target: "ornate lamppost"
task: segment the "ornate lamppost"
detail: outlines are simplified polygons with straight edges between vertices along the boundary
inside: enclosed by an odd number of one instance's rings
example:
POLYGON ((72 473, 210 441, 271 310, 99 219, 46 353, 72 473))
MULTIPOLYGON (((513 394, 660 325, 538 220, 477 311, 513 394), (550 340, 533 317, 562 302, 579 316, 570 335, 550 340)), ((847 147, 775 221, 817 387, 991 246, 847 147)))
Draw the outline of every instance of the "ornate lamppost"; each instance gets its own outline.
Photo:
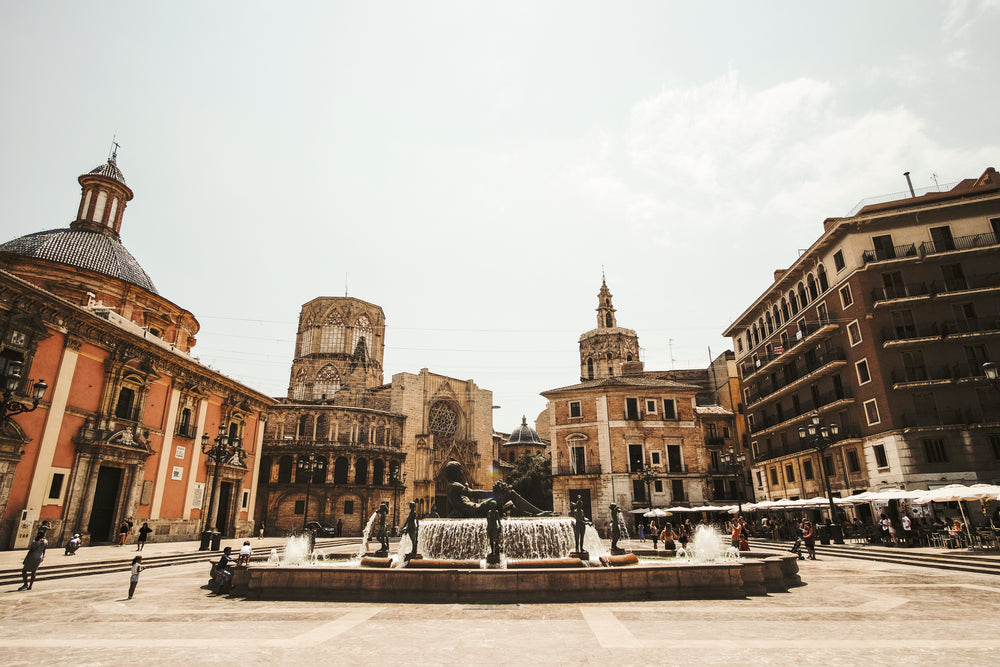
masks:
POLYGON ((214 463, 214 470, 212 487, 199 550, 208 550, 215 534, 216 508, 215 503, 220 471, 223 464, 229 462, 235 457, 241 465, 246 456, 246 452, 242 448, 240 438, 236 436, 230 437, 226 432, 224 426, 220 425, 217 438, 210 441, 207 433, 203 434, 201 441, 202 452, 214 463))
POLYGON ((37 408, 47 389, 47 385, 43 379, 33 384, 31 396, 32 402, 30 407, 16 398, 15 393, 20 388, 22 381, 21 373, 22 363, 14 361, 8 364, 5 373, 2 394, 2 401, 0 415, 0 424, 4 424, 12 415, 33 411, 37 408))
POLYGON ((726 454, 724 453, 719 456, 719 460, 722 465, 732 476, 734 480, 738 503, 738 510, 740 515, 742 515, 742 506, 744 483, 744 467, 746 459, 746 455, 741 452, 737 454, 731 446, 726 454))
POLYGON ((311 485, 316 471, 322 468, 324 462, 316 457, 313 453, 308 455, 299 457, 297 463, 298 469, 306 475, 306 493, 304 509, 303 529, 305 529, 308 519, 309 502, 311 485))
POLYGON ((1000 364, 993 362, 985 362, 982 366, 986 378, 995 389, 1000 389, 1000 364))
POLYGON ((638 477, 644 484, 647 492, 646 494, 646 498, 651 510, 652 508, 652 495, 651 486, 653 481, 656 477, 655 471, 649 466, 644 464, 637 472, 638 477))
POLYGON ((828 426, 821 426, 819 413, 815 411, 811 415, 810 422, 805 426, 799 427, 799 439, 818 453, 820 458, 820 466, 826 494, 829 502, 830 518, 830 537, 837 544, 844 544, 842 532, 836 521, 836 511, 825 463, 824 454, 827 449, 838 440, 839 428, 835 423, 828 426))

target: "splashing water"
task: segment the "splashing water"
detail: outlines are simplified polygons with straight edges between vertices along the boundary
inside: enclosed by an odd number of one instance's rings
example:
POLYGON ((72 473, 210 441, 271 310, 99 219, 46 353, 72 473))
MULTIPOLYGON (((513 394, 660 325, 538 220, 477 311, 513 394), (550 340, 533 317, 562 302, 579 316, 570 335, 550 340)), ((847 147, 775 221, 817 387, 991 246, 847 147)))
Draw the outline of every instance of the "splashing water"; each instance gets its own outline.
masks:
POLYGON ((269 565, 276 566, 280 565, 281 561, 278 552, 276 548, 272 548, 267 562, 269 565))
POLYGON ((364 529, 361 542, 357 556, 358 560, 366 556, 367 551, 367 547, 371 534, 372 529, 378 515, 378 512, 373 512, 364 529))
POLYGON ((698 525, 693 532, 687 550, 679 549, 677 553, 677 558, 684 557, 695 563, 708 563, 717 562, 724 559, 732 560, 738 558, 738 553, 729 553, 736 551, 731 547, 727 547, 721 533, 712 526, 704 525, 698 525))
POLYGON ((284 556, 281 563, 285 565, 304 565, 313 560, 310 548, 310 540, 308 536, 304 535, 297 535, 288 537, 285 549, 284 556))

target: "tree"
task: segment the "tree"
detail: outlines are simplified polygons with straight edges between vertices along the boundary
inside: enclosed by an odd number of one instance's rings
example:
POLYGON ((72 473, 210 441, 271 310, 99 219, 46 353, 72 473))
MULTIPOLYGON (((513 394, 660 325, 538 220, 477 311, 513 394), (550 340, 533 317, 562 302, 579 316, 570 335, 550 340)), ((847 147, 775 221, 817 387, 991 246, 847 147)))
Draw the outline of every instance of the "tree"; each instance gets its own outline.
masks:
POLYGON ((552 510, 553 506, 552 487, 551 460, 543 454, 532 455, 524 452, 514 463, 514 470, 508 478, 507 483, 524 498, 541 510, 552 510))

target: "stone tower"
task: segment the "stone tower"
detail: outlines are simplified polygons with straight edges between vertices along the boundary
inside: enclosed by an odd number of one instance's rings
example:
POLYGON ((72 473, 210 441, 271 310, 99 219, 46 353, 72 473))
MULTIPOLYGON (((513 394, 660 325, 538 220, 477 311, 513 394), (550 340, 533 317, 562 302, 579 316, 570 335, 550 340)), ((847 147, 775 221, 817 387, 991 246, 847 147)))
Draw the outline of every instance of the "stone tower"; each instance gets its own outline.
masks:
POLYGON ((597 379, 624 375, 627 364, 635 364, 635 369, 640 370, 638 338, 634 330, 618 327, 611 292, 603 279, 598 295, 597 328, 583 333, 579 340, 581 371, 581 380, 597 379))
POLYGON ((357 395, 383 385, 383 368, 385 321, 384 311, 380 307, 352 297, 318 297, 302 306, 287 398, 294 401, 333 401, 336 394, 357 395))

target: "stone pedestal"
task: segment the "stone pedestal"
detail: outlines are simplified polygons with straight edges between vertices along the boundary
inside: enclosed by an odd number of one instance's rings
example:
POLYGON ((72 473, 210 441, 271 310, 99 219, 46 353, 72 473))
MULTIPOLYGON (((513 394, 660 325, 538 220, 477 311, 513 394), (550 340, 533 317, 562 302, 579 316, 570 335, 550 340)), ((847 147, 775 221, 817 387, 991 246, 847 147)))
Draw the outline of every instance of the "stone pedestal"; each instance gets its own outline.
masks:
POLYGON ((489 565, 497 565, 501 562, 499 553, 489 553, 486 558, 486 563, 489 565))
POLYGON ((628 553, 624 550, 619 548, 612 548, 611 551, 611 555, 615 556, 622 555, 628 553))
POLYGON ((408 554, 410 553, 404 555, 404 562, 409 562, 412 560, 422 560, 423 556, 420 554, 408 554))
POLYGON ((572 558, 577 558, 584 561, 590 560, 589 552, 585 551, 571 551, 569 555, 572 558))
POLYGON ((383 558, 388 557, 389 553, 388 549, 381 549, 380 547, 380 549, 375 552, 374 552, 373 556, 376 558, 383 558))

